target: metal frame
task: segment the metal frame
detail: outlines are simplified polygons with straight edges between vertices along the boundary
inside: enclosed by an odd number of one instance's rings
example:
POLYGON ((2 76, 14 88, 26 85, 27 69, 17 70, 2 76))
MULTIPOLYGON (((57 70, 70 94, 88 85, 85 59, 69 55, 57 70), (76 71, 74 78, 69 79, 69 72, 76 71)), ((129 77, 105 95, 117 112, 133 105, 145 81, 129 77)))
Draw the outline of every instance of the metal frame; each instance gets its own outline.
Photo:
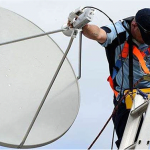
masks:
POLYGON ((43 105, 53 85, 53 83, 54 83, 57 76, 61 68, 68 53, 70 49, 74 39, 76 36, 77 32, 78 31, 74 30, 71 37, 70 41, 65 53, 64 54, 55 73, 49 85, 43 98, 33 118, 33 121, 32 119, 30 126, 29 124, 29 128, 28 128, 26 133, 22 141, 18 147, 18 148, 22 148, 32 128, 36 120, 43 105))
POLYGON ((130 112, 126 126, 121 143, 120 147, 119 148, 120 150, 125 149, 125 150, 138 149, 148 149, 150 142, 150 132, 146 132, 149 131, 150 131, 150 117, 149 119, 150 113, 150 107, 149 103, 148 96, 139 90, 137 90, 137 93, 133 102, 132 108, 130 112), (136 142, 134 144, 137 133, 141 119, 142 116, 145 111, 146 113, 140 132, 140 133, 136 142))
POLYGON ((79 64, 78 75, 77 79, 79 80, 81 77, 81 65, 82 51, 82 32, 81 30, 79 37, 79 64))
POLYGON ((17 39, 10 41, 5 41, 7 42, 0 43, 0 47, 1 46, 14 43, 22 41, 31 39, 43 36, 56 33, 61 32, 67 30, 65 29, 58 29, 60 30, 56 30, 52 31, 39 34, 35 35, 22 38, 17 39))

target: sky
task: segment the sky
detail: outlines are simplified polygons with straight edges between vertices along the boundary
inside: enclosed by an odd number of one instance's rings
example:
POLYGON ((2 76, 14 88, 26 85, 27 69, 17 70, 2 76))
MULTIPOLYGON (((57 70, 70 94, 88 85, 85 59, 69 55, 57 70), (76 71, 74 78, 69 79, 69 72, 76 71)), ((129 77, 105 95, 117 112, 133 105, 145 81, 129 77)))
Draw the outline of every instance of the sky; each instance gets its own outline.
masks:
MULTIPOLYGON (((67 133, 62 137, 56 141, 48 145, 41 147, 43 149, 87 149, 92 142, 95 138, 111 114, 113 109, 113 105, 112 101, 113 93, 109 86, 107 82, 107 77, 109 76, 108 65, 106 58, 105 51, 103 47, 102 47, 96 42, 83 37, 82 58, 82 75, 79 81, 80 95, 80 107, 78 115, 74 123, 67 133)), ((150 6, 150 0, 97 0, 90 0, 86 1, 82 0, 70 0, 66 1, 62 0, 0 0, 0 7, 8 9, 26 18, 38 26, 46 32, 56 30, 61 28, 67 21, 68 16, 70 12, 81 6, 93 6, 98 8, 105 12, 115 22, 129 16, 134 16, 139 9, 144 8, 150 6)), ((111 121, 93 147, 95 149, 110 149, 113 130, 113 125, 111 121)), ((67 56, 75 72, 76 76, 78 76, 78 51, 79 37, 77 36, 72 45, 70 52, 67 56)), ((50 35, 63 51, 65 51, 69 41, 69 37, 67 37, 62 33, 58 33, 56 34, 50 35)), ((102 14, 96 11, 93 21, 89 24, 94 24, 100 26, 110 24, 109 20, 102 14)))

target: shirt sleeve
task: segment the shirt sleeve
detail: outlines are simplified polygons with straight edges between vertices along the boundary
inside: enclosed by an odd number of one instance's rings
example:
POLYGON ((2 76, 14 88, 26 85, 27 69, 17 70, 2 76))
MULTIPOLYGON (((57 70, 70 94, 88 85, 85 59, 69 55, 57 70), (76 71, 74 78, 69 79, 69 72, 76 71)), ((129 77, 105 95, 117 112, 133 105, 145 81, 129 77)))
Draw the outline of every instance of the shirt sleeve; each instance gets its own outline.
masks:
MULTIPOLYGON (((117 38, 116 30, 115 29, 113 25, 114 24, 112 24, 105 26, 101 27, 106 33, 107 34, 107 38, 105 42, 104 43, 100 43, 103 47, 107 47, 110 43, 111 44, 114 39, 117 38)), ((117 21, 119 22, 115 23, 115 26, 119 35, 120 32, 123 32, 125 30, 123 26, 121 21, 117 21)))

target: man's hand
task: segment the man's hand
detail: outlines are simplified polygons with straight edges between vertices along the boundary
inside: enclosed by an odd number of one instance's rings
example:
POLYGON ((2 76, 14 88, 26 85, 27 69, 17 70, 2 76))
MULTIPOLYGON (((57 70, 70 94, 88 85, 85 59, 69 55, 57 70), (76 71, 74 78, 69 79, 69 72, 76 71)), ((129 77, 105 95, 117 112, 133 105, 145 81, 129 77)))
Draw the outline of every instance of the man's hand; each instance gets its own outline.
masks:
POLYGON ((70 23, 72 22, 68 20, 68 24, 67 22, 68 27, 73 28, 73 23, 70 23))
MULTIPOLYGON (((70 37, 72 34, 74 28, 73 28, 73 23, 72 24, 70 20, 68 20, 68 22, 67 22, 68 23, 62 26, 62 28, 67 29, 66 31, 63 31, 64 35, 69 36, 70 37), (67 28, 68 28, 68 29, 67 28)), ((78 18, 76 17, 75 19, 78 18)))
POLYGON ((94 16, 95 10, 91 8, 84 9, 84 11, 81 7, 77 9, 69 14, 67 25, 63 26, 63 28, 67 29, 68 26, 68 30, 62 32, 67 36, 71 36, 71 34, 74 28, 75 29, 81 29, 88 23, 92 21, 94 16))

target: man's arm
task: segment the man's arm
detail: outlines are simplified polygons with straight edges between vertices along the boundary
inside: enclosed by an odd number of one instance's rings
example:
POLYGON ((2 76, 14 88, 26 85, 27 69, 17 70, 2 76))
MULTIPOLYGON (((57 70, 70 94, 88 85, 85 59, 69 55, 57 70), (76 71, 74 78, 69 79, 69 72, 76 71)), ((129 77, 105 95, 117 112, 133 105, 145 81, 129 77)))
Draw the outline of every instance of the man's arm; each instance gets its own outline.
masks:
POLYGON ((92 25, 88 24, 86 25, 82 28, 82 29, 84 36, 88 37, 87 38, 95 40, 101 43, 103 43, 107 40, 107 36, 106 32, 102 29, 95 25, 92 25))

